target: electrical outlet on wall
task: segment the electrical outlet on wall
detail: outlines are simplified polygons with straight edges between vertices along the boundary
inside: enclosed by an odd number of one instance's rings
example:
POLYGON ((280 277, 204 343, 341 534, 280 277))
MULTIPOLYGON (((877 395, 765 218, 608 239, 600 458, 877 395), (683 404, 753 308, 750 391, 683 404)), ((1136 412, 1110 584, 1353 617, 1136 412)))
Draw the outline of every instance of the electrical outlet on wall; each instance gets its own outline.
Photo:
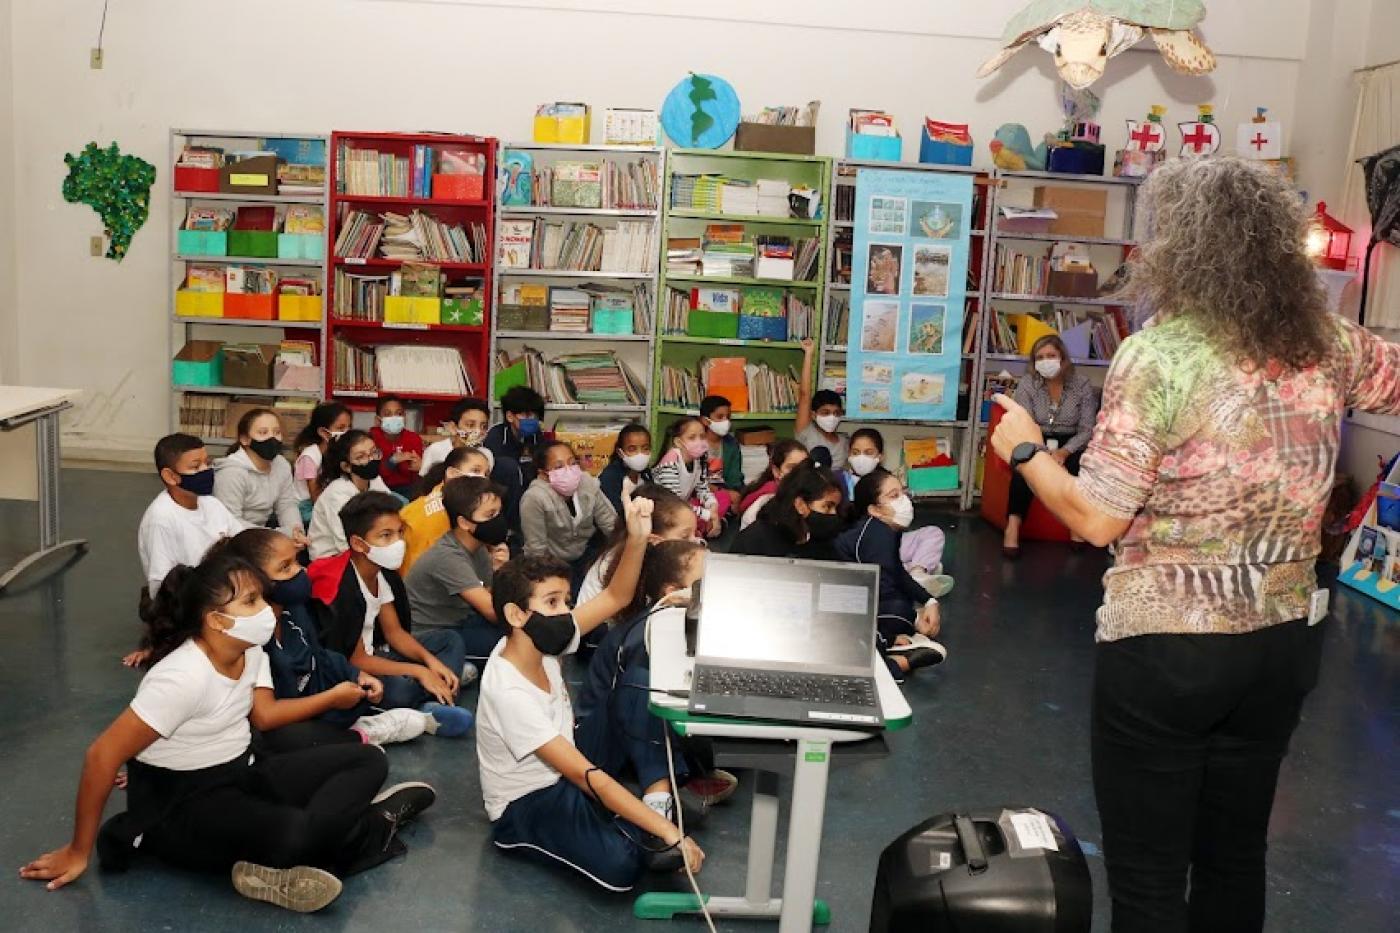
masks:
POLYGON ((90 51, 90 68, 96 70, 100 70, 103 66, 103 50, 100 48, 92 48, 90 51))
POLYGON ((103 236, 99 235, 95 235, 90 238, 90 255, 96 257, 101 257, 105 251, 105 241, 103 236))

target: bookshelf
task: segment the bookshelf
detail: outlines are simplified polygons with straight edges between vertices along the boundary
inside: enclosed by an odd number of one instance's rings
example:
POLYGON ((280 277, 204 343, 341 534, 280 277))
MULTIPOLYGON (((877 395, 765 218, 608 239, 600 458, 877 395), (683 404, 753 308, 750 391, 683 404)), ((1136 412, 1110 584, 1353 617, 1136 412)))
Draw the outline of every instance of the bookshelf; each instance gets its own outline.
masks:
MULTIPOLYGON (((1019 378, 1028 368, 1027 357, 990 339, 996 313, 1035 313, 1038 317, 1046 307, 1054 318, 1051 327, 1077 319, 1091 324, 1089 352, 1076 354, 1072 345, 1073 363, 1101 386, 1117 342, 1132 329, 1131 307, 1111 298, 1094 295, 1056 296, 998 285, 998 264, 1004 250, 1037 259, 1048 255, 1056 243, 1084 246, 1093 263, 1101 286, 1137 247, 1137 202, 1141 179, 997 170, 996 177, 998 193, 991 218, 1000 221, 998 206, 1031 206, 1033 187, 1042 186, 1097 192, 1104 205, 1104 236, 1076 235, 1045 232, 1004 232, 1000 222, 991 222, 987 229, 989 259, 984 274, 988 313, 980 315, 973 383, 977 388, 970 427, 970 447, 974 454, 972 468, 975 479, 985 454, 984 409, 989 383, 1004 371, 1019 378), (1100 346, 1093 329, 1112 326, 1118 335, 1100 346)), ((969 509, 981 490, 970 483, 962 506, 969 509)))
POLYGON ((326 245, 325 396, 362 410, 384 395, 396 395, 420 411, 422 425, 436 425, 459 397, 487 392, 490 367, 490 326, 494 292, 496 139, 474 135, 336 131, 330 136, 329 207, 326 245))
MULTIPOLYGON (((836 162, 832 186, 834 211, 828 234, 828 262, 825 268, 825 303, 819 370, 819 386, 829 388, 843 386, 848 343, 849 307, 853 254, 855 191, 857 173, 862 167, 894 171, 928 172, 972 176, 975 183, 969 258, 969 284, 964 315, 965 327, 975 312, 979 323, 986 300, 987 239, 985 232, 994 207, 996 184, 988 171, 956 166, 846 159, 836 162)), ((916 421, 900 419, 847 418, 840 429, 847 434, 864 426, 879 429, 885 441, 886 463, 897 461, 905 439, 929 437, 947 438, 958 466, 960 482, 956 489, 910 493, 915 498, 953 500, 965 508, 970 499, 974 461, 973 390, 976 385, 977 353, 963 352, 959 380, 959 399, 956 419, 944 421, 916 421)))
POLYGON ((490 355, 492 409, 499 409, 499 396, 515 384, 529 384, 543 395, 555 432, 601 437, 634 420, 644 421, 652 395, 652 363, 656 333, 657 271, 665 151, 661 147, 557 144, 514 142, 501 144, 501 184, 497 186, 497 247, 494 253, 495 302, 490 355))
MULTIPOLYGON (((741 357, 750 365, 765 366, 778 377, 771 382, 780 387, 789 370, 795 372, 802 362, 801 338, 820 339, 825 294, 831 185, 830 158, 777 153, 676 149, 668 155, 663 202, 663 240, 658 290, 656 343, 651 427, 655 435, 678 416, 696 413, 706 388, 697 376, 703 361, 719 357, 741 357), (763 275, 757 259, 752 274, 724 274, 723 263, 714 263, 712 272, 667 261, 673 244, 702 241, 690 256, 706 253, 713 240, 705 235, 714 225, 726 226, 745 243, 767 242, 775 252, 785 237, 792 244, 794 269, 790 275, 780 260, 775 275, 763 275), (708 322, 690 315, 692 289, 717 289, 738 297, 740 315, 717 315, 708 322), (807 187, 819 195, 820 209, 816 217, 792 217, 777 199, 786 187, 807 187), (745 321, 745 301, 762 302, 768 314, 780 307, 783 323, 745 321), (723 331, 737 321, 747 327, 773 327, 772 339, 751 339, 723 331), (724 210, 725 190, 715 177, 739 182, 730 189, 730 210, 724 210), (676 391, 677 374, 684 373, 690 388, 684 393, 676 391), (804 252, 810 275, 803 279, 804 252)), ((790 404, 763 405, 761 386, 749 385, 750 395, 759 395, 757 410, 732 413, 736 422, 769 422, 781 436, 792 436, 797 386, 793 383, 790 404)))
POLYGON ((308 406, 320 398, 320 375, 297 382, 298 388, 225 385, 221 366, 211 362, 178 367, 174 360, 191 341, 269 346, 287 340, 311 343, 316 366, 322 366, 326 357, 324 310, 322 295, 292 296, 283 304, 280 289, 325 291, 325 258, 315 234, 280 235, 290 210, 299 217, 319 210, 323 225, 328 214, 325 176, 327 135, 303 132, 173 128, 169 135, 170 196, 168 219, 170 242, 168 357, 172 360, 170 375, 169 430, 195 434, 217 448, 234 443, 224 428, 230 406, 244 403, 272 406, 284 415, 284 433, 291 435, 308 406), (233 153, 272 150, 283 156, 252 191, 221 191, 220 170, 212 155, 204 166, 179 164, 187 147, 233 153), (264 295, 234 297, 220 290, 190 294, 191 271, 200 286, 210 288, 231 270, 250 270, 254 279, 274 290, 264 295), (236 236, 228 228, 242 208, 270 207, 276 230, 236 236), (226 229, 186 229, 194 210, 198 227, 223 225, 226 229))

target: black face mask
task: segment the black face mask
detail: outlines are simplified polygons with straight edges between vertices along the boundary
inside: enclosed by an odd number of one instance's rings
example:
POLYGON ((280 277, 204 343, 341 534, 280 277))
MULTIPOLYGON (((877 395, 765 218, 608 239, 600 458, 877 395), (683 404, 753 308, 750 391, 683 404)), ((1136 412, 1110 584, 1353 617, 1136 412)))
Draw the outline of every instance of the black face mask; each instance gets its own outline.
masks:
POLYGON ((191 474, 180 474, 179 488, 198 496, 208 496, 213 494, 214 488, 215 471, 210 467, 191 474))
POLYGON ((503 512, 498 514, 494 517, 485 521, 477 523, 473 536, 479 541, 489 546, 495 546, 505 542, 509 533, 509 527, 503 512))
POLYGON ((312 585, 307 573, 303 570, 290 579, 274 581, 267 594, 267 598, 272 602, 284 607, 303 604, 310 600, 312 593, 312 585))
POLYGON ((841 518, 835 514, 812 512, 807 516, 806 521, 807 528, 812 540, 821 541, 831 540, 841 532, 843 524, 841 518))
POLYGON ((247 446, 250 450, 264 460, 270 461, 282 453, 284 445, 282 440, 272 437, 252 442, 247 446))
POLYGON ((357 476, 367 481, 371 481, 380 474, 381 460, 377 459, 373 459, 363 464, 350 464, 350 470, 357 476))
POLYGON ((576 629, 572 613, 565 613, 557 615, 547 615, 537 612, 532 612, 522 629, 541 653, 548 655, 561 655, 573 641, 576 629))

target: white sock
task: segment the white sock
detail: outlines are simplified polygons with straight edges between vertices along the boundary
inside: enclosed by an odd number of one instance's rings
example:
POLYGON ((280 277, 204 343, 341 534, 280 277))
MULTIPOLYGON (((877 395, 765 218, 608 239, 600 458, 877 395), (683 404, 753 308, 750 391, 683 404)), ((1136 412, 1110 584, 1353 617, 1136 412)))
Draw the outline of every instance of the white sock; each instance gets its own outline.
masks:
POLYGON ((649 807, 666 819, 670 819, 673 806, 673 799, 672 794, 665 792, 653 792, 643 795, 643 802, 649 807))

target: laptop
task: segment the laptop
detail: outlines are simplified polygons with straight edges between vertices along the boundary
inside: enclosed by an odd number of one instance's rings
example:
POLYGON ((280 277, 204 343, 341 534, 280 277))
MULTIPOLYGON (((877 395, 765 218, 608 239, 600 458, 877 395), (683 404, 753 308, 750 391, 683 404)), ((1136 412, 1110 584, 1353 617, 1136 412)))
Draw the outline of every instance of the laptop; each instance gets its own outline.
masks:
POLYGON ((707 557, 702 583, 694 667, 687 708, 693 713, 862 729, 882 728, 883 719, 874 674, 875 621, 878 597, 878 566, 710 553, 707 557))

